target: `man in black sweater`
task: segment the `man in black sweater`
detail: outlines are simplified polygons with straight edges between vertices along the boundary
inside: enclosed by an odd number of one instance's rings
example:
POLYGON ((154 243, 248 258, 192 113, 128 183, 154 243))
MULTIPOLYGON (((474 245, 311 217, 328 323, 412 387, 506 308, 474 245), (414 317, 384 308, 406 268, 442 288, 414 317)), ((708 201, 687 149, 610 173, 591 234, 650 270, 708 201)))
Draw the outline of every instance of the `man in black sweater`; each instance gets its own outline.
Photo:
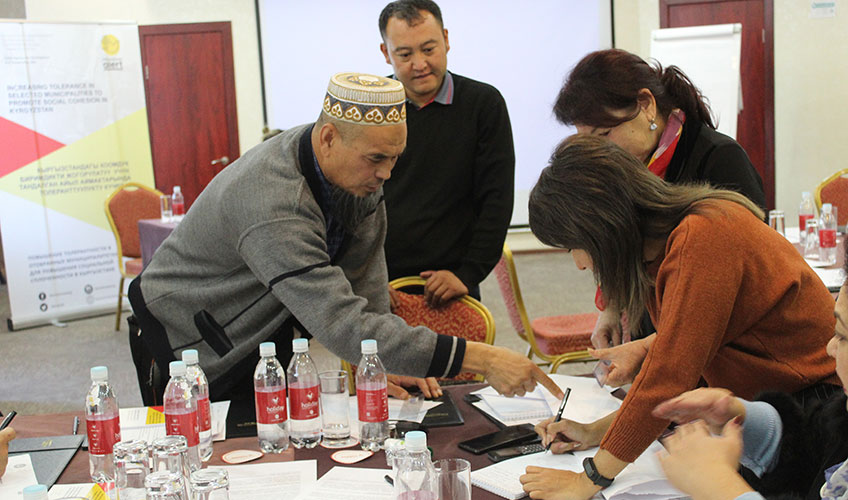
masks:
POLYGON ((493 86, 447 72, 448 31, 444 29, 439 7, 431 0, 398 0, 387 5, 380 15, 379 26, 383 42, 380 47, 387 63, 392 65, 395 78, 403 83, 406 91, 408 136, 407 147, 384 187, 388 224, 385 247, 389 279, 418 274, 427 281, 423 293, 431 305, 436 306, 468 294, 479 299, 479 285, 499 260, 512 212, 515 156, 509 117, 504 99, 493 86))

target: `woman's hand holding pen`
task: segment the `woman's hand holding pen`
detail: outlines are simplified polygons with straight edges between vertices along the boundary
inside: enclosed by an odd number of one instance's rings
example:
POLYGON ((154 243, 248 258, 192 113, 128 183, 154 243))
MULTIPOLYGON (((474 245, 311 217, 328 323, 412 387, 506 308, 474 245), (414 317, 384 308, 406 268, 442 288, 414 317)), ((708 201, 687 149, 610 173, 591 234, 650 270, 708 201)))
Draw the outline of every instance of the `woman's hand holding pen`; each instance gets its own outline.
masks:
POLYGON ((535 430, 542 440, 543 445, 551 444, 550 449, 554 454, 559 454, 573 451, 582 450, 597 446, 600 442, 613 419, 608 416, 589 424, 578 423, 564 418, 558 422, 552 417, 536 425, 535 430))

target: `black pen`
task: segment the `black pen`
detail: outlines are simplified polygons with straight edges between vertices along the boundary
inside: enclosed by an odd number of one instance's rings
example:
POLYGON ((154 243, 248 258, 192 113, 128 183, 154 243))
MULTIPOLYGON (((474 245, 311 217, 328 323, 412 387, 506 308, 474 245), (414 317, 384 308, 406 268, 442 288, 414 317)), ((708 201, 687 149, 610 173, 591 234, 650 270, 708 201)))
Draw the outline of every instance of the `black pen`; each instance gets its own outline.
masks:
MULTIPOLYGON (((559 407, 557 414, 555 418, 554 423, 561 421, 563 412, 570 395, 571 389, 569 386, 565 391, 564 395, 559 407)), ((548 452, 553 442, 554 441, 550 441, 546 447, 546 452, 548 452)))
POLYGON ((72 433, 73 435, 77 435, 79 426, 80 420, 78 416, 76 416, 75 415, 73 424, 72 433))
POLYGON ((1 424, 0 425, 0 431, 4 430, 5 428, 9 426, 9 425, 16 415, 17 414, 13 409, 5 418, 1 424))

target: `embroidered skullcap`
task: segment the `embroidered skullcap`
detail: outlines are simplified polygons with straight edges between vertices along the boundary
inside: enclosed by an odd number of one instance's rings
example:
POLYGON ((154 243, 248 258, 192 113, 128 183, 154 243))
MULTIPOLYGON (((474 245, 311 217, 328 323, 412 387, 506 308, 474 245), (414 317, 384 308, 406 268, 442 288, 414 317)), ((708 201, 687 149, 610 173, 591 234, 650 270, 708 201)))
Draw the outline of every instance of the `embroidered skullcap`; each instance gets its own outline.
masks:
POLYGON ((405 98, 405 92, 402 84, 398 81, 384 77, 360 73, 346 72, 335 74, 330 80, 323 104, 323 112, 336 119, 351 123, 362 125, 391 125, 406 122, 405 98))

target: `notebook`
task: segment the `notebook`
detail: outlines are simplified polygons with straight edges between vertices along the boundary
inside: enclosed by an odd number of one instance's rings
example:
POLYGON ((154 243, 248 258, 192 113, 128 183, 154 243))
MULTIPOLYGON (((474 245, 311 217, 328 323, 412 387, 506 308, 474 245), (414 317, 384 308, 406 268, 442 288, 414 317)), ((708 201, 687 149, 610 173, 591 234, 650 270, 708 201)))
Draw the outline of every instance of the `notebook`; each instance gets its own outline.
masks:
POLYGON ((541 420, 552 416, 551 408, 545 398, 539 393, 534 392, 524 397, 506 397, 498 395, 484 394, 480 394, 481 398, 491 409, 499 420, 509 425, 523 423, 528 420, 541 420))
MULTIPOLYGON (((597 450, 592 449, 571 454, 555 455, 549 452, 542 452, 506 460, 472 472, 471 477, 472 484, 507 499, 516 500, 526 496, 519 479, 529 465, 581 472, 583 471, 582 462, 584 458, 594 456, 597 450)), ((685 497, 686 495, 673 487, 666 479, 655 455, 662 448, 658 442, 654 442, 634 463, 627 466, 616 478, 612 485, 601 492, 606 500, 630 498, 637 495, 651 495, 652 499, 667 499, 685 497)))

